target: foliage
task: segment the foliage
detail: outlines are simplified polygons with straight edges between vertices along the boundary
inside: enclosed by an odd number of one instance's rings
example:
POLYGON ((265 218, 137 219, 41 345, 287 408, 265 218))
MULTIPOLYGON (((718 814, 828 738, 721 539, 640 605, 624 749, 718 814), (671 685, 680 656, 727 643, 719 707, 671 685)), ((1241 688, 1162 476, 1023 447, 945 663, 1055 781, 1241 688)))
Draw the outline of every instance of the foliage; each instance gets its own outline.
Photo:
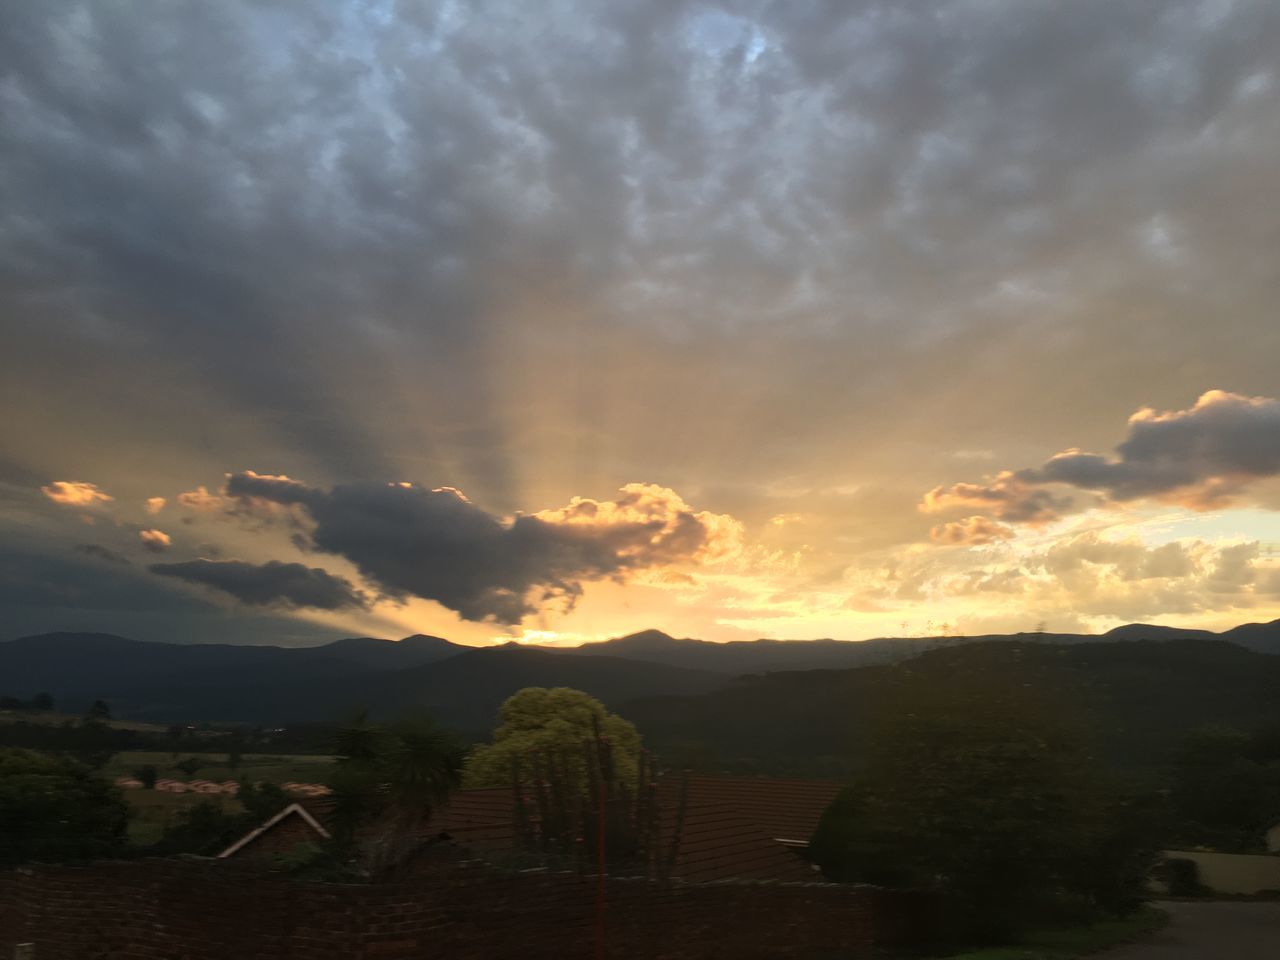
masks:
POLYGON ((196 757, 189 757, 173 765, 178 770, 182 772, 188 776, 192 776, 205 765, 205 761, 196 757))
POLYGON ((86 715, 86 720, 101 722, 107 721, 111 719, 111 712, 107 703, 100 699, 94 701, 91 705, 86 715))
POLYGON ((1018 946, 978 950, 949 956, 945 960, 1075 960, 1080 957, 1089 956, 1116 946, 1140 940, 1153 934, 1167 925, 1169 918, 1165 912, 1148 906, 1124 918, 1032 931, 1019 938, 1018 946))
POLYGON ((16 749, 0 749, 0 863, 11 864, 32 861, 59 861, 112 856, 122 849, 129 812, 118 790, 73 760, 16 749))
POLYGON ((241 813, 230 812, 218 801, 205 800, 179 811, 151 852, 161 855, 172 855, 182 853, 214 856, 260 822, 241 813))
POLYGON ((623 779, 613 759, 613 744, 601 734, 598 723, 593 725, 593 737, 580 745, 579 751, 552 751, 512 760, 511 778, 517 834, 522 846, 545 863, 560 865, 576 862, 579 867, 597 867, 602 856, 609 871, 664 879, 670 876, 684 819, 688 785, 684 780, 671 834, 664 837, 662 812, 658 802, 658 781, 662 775, 657 760, 645 750, 640 753, 636 778, 631 783, 623 779), (581 760, 586 770, 586 787, 575 779, 570 760, 581 760))
POLYGON ((1231 852, 1260 852, 1265 831, 1280 820, 1280 730, 1266 729, 1247 733, 1221 724, 1199 727, 1184 740, 1174 765, 1171 799, 1182 828, 1180 839, 1183 844, 1208 846, 1231 852))
POLYGON ((276 814, 291 802, 290 796, 277 784, 266 782, 256 784, 243 778, 239 783, 237 798, 253 826, 260 824, 276 814))
POLYGON ((150 764, 146 764, 136 769, 133 773, 134 778, 140 781, 145 789, 153 789, 158 778, 158 772, 156 767, 150 764))
POLYGON ((334 746, 337 757, 328 779, 335 805, 331 822, 335 848, 346 857, 356 856, 375 874, 391 866, 395 858, 404 852, 405 842, 425 820, 433 807, 445 801, 461 782, 463 751, 455 737, 424 716, 409 717, 384 727, 369 724, 363 714, 336 734, 334 746))
POLYGON ((47 693, 41 693, 29 700, 24 700, 18 697, 8 695, 0 696, 0 710, 15 711, 51 711, 55 708, 52 696, 47 693))
POLYGON ((557 754, 569 765, 565 775, 575 791, 585 791, 588 780, 588 764, 581 745, 595 737, 597 731, 610 742, 612 762, 623 781, 634 781, 639 771, 640 737, 634 725, 609 711, 598 700, 581 691, 568 688, 529 687, 518 691, 502 704, 491 744, 478 747, 468 760, 466 767, 466 785, 476 787, 499 787, 510 783, 512 763, 531 756, 557 754))
POLYGON ((1159 865, 1155 875, 1166 883, 1169 895, 1179 897, 1192 897, 1208 895, 1212 890, 1201 882, 1198 864, 1194 860, 1186 858, 1168 858, 1159 865))
POLYGON ((822 819, 811 843, 811 855, 831 879, 939 889, 946 893, 970 935, 987 940, 1007 937, 1032 918, 1043 917, 1064 890, 1099 907, 1121 912, 1140 902, 1142 882, 1159 840, 1139 827, 1138 802, 1118 799, 1096 772, 1078 733, 1058 719, 1064 713, 1028 696, 1022 688, 991 682, 987 676, 957 675, 947 683, 909 682, 887 690, 879 703, 870 756, 862 778, 841 794, 822 819))

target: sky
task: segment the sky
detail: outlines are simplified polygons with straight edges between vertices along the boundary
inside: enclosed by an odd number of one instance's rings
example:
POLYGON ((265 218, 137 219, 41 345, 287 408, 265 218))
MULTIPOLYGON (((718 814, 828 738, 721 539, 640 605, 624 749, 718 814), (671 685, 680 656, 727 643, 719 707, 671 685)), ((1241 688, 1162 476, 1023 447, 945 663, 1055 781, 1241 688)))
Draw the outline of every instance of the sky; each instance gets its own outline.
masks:
POLYGON ((1036 629, 1093 632, 1134 620, 1214 629, 1280 617, 1280 4, 1257 2, 669 2, 84 2, 12 0, 0 12, 0 639, 51 630, 101 630, 153 641, 311 644, 342 636, 432 634, 474 645, 520 640, 572 644, 652 627, 711 640, 957 634, 1036 629))

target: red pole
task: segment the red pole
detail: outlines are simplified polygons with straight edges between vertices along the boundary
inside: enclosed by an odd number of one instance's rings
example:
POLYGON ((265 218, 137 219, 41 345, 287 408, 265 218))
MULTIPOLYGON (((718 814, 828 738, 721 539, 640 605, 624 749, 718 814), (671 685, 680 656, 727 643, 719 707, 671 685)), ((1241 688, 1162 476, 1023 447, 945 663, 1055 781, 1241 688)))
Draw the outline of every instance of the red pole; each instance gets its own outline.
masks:
POLYGON ((606 864, 605 841, 606 837, 605 820, 606 789, 603 776, 601 778, 599 792, 598 835, 598 878, 597 901, 596 942, 596 960, 605 960, 605 946, 606 864))

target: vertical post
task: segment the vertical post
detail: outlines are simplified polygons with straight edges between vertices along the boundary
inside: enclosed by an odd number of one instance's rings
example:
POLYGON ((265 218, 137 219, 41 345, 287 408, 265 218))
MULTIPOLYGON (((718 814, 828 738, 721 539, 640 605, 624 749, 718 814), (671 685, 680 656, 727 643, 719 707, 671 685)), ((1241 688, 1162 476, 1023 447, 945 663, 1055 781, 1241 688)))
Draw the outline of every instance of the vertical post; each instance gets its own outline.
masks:
POLYGON ((605 850, 606 834, 606 817, 605 813, 606 795, 605 779, 601 776, 599 790, 598 837, 598 859, 596 938, 596 960, 605 960, 605 916, 606 894, 606 854, 605 850))

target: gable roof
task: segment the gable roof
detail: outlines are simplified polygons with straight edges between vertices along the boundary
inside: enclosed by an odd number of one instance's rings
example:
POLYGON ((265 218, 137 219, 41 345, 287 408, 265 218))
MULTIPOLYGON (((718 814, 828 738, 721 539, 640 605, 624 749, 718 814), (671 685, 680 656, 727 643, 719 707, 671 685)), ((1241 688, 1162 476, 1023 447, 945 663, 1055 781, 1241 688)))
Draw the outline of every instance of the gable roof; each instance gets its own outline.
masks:
POLYGON ((249 845, 284 821, 291 817, 298 817, 320 837, 329 840, 330 834, 314 815, 297 802, 290 804, 259 826, 250 831, 230 846, 217 855, 218 859, 232 856, 245 847, 249 845))

